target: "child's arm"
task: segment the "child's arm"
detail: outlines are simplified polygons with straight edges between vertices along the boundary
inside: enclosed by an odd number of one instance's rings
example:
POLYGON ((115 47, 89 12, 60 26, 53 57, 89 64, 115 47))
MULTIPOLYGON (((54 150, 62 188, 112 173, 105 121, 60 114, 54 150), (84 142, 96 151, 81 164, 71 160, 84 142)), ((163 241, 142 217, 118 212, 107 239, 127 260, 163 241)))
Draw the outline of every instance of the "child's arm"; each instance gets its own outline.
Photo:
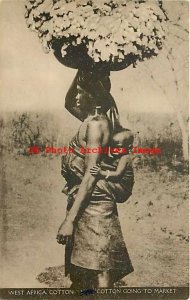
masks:
POLYGON ((114 182, 118 182, 122 177, 126 169, 127 165, 130 160, 130 155, 123 155, 119 160, 117 168, 115 171, 105 170, 107 171, 101 170, 101 169, 99 165, 93 167, 90 171, 91 175, 100 177, 98 178, 101 179, 107 179, 110 181, 114 182))

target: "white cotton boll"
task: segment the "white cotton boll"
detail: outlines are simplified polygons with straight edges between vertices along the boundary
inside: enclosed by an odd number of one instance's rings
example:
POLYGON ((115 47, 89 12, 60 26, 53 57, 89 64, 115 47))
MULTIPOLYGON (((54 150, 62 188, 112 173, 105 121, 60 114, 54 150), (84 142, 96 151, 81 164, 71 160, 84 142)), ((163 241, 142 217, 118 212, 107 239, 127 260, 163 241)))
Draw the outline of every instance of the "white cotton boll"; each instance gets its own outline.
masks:
POLYGON ((82 41, 81 37, 77 37, 76 43, 79 45, 79 43, 80 45, 82 41))
POLYGON ((93 57, 95 62, 99 62, 100 60, 100 56, 98 55, 100 54, 94 53, 93 57))

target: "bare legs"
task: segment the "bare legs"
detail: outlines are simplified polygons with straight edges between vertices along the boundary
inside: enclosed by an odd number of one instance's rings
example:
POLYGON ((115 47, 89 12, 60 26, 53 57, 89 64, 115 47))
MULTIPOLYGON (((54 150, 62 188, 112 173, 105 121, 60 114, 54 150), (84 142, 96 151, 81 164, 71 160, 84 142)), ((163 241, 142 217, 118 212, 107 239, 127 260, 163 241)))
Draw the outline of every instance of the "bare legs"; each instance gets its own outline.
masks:
POLYGON ((98 281, 97 283, 98 287, 103 287, 108 288, 106 287, 111 287, 113 286, 113 282, 111 280, 110 273, 107 271, 105 271, 103 272, 99 274, 98 273, 98 278, 97 282, 98 281))
POLYGON ((84 289, 103 288, 111 287, 113 286, 113 282, 111 279, 110 272, 108 271, 102 271, 101 273, 97 273, 97 271, 89 270, 85 269, 84 268, 82 272, 78 271, 82 269, 78 268, 77 277, 76 275, 71 277, 72 282, 71 288, 77 289, 80 288, 84 289))

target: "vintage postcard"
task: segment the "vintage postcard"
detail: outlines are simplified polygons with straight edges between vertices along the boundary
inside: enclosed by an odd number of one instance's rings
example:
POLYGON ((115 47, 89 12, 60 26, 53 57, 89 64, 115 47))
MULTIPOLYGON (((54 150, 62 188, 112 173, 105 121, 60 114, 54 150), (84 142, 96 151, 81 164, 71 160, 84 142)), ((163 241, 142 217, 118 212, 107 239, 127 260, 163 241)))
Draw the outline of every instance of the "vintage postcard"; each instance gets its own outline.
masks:
POLYGON ((0 299, 188 299, 189 295, 188 170, 188 151, 189 45, 189 2, 177 0, 0 0, 0 7, 0 218, 0 299))

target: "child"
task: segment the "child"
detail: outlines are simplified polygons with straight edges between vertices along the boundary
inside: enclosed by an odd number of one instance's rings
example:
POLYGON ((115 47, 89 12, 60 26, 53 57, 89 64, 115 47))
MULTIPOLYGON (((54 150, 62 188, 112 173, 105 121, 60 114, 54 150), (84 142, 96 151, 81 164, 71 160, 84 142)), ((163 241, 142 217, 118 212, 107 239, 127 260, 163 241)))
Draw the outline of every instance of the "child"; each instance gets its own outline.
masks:
POLYGON ((128 199, 132 192, 132 188, 134 183, 134 179, 133 175, 131 151, 133 147, 133 136, 130 130, 123 128, 120 126, 114 133, 111 144, 114 148, 125 148, 127 152, 123 151, 120 153, 115 153, 117 152, 112 153, 110 157, 107 158, 107 163, 105 159, 100 165, 93 166, 90 171, 91 175, 96 176, 100 179, 106 179, 109 183, 110 188, 117 194, 117 202, 123 202, 128 199), (115 166, 115 170, 110 167, 115 166))

